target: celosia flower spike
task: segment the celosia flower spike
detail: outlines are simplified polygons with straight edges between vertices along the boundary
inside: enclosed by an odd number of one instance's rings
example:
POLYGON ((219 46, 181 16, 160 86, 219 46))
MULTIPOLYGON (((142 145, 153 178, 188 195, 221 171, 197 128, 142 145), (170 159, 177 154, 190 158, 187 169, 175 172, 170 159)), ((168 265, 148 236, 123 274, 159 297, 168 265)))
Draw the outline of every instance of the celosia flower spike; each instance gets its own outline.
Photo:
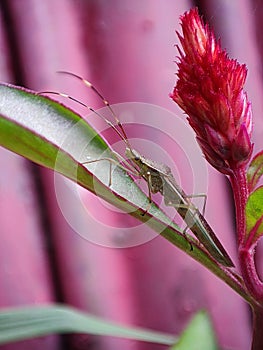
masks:
POLYGON ((197 140, 206 158, 210 164, 223 173, 229 174, 249 160, 252 150, 251 138, 252 126, 252 117, 251 106, 243 89, 247 73, 246 65, 241 65, 235 60, 229 58, 225 51, 221 49, 220 42, 216 40, 213 32, 203 22, 198 13, 197 9, 192 9, 181 17, 183 35, 177 33, 182 47, 179 51, 178 74, 178 80, 171 97, 185 112, 188 116, 188 121, 196 133, 197 140))

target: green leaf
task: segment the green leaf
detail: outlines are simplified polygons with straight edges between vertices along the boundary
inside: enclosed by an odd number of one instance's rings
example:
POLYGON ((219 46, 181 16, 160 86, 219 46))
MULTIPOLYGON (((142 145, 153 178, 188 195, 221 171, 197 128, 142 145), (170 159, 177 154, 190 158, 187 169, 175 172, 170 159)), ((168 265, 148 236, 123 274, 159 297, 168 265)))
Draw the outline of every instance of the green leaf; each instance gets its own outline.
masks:
POLYGON ((146 214, 142 216, 150 201, 127 173, 119 167, 111 172, 110 162, 106 160, 87 164, 82 163, 88 160, 97 160, 102 157, 111 158, 116 162, 116 157, 111 151, 103 139, 77 114, 60 104, 45 97, 24 89, 10 85, 0 84, 0 145, 35 162, 62 174, 119 208, 145 223, 155 231, 192 257, 201 263, 230 285, 234 289, 247 300, 251 300, 239 281, 234 279, 220 266, 215 262, 197 240, 189 236, 187 240, 182 230, 159 208, 153 204, 146 214), (112 183, 109 187, 109 179, 111 173, 112 183), (189 240, 191 240, 192 249, 189 248, 189 240))
POLYGON ((4 310, 0 313, 0 345, 12 342, 55 333, 82 333, 105 336, 112 336, 162 344, 169 345, 173 344, 177 339, 172 335, 153 331, 140 328, 123 326, 116 323, 107 321, 98 317, 78 311, 72 308, 58 305, 48 306, 12 308, 4 310))
POLYGON ((211 323, 206 313, 204 312, 200 312, 195 315, 187 327, 182 334, 178 342, 170 350, 192 350, 190 349, 199 350, 214 350, 218 349, 215 338, 211 323))
MULTIPOLYGON (((85 161, 97 160, 102 157, 117 160, 103 139, 78 115, 62 105, 43 96, 38 95, 27 90, 6 85, 0 85, 0 145, 37 163, 54 170, 60 173, 116 206, 130 213, 145 222, 153 215, 164 224, 172 226, 178 233, 182 232, 160 209, 153 205, 149 211, 148 215, 142 216, 148 204, 148 198, 139 188, 127 173, 118 166, 112 174, 112 184, 109 188, 110 168, 110 162, 106 160, 83 165, 85 161)), ((185 241, 183 235, 178 241, 185 241)))
POLYGON ((101 158, 112 158, 116 163, 116 158, 102 138, 77 114, 60 104, 48 98, 21 88, 8 85, 0 85, 0 145, 46 167, 53 169, 76 182, 112 204, 134 216, 162 234, 180 248, 199 258, 212 261, 202 248, 197 243, 193 253, 189 248, 189 243, 185 238, 182 230, 162 211, 153 204, 146 215, 142 215, 147 207, 149 202, 148 198, 125 171, 118 166, 112 174, 110 161, 105 160, 88 164, 82 164, 87 160, 92 161, 101 158), (112 182, 109 188, 110 173, 112 182))
POLYGON ((252 193, 250 195, 247 202, 246 207, 246 235, 247 237, 251 235, 252 235, 251 239, 251 243, 255 243, 260 237, 263 233, 263 186, 261 186, 252 193))
POLYGON ((247 171, 247 179, 250 192, 254 190, 258 182, 263 174, 263 150, 256 155, 254 157, 251 162, 247 171))

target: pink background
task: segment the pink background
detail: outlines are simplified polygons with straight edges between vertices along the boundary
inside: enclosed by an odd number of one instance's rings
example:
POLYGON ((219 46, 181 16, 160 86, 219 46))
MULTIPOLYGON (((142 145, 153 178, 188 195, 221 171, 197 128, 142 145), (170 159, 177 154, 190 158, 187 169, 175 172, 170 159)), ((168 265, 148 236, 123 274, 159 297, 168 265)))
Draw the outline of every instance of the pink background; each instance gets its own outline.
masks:
MULTIPOLYGON (((209 310, 221 348, 244 350, 249 348, 251 333, 249 308, 235 292, 201 266, 160 237, 140 246, 124 249, 112 249, 91 243, 78 236, 67 223, 61 213, 55 197, 53 173, 32 164, 1 148, 0 199, 0 306, 46 303, 54 301, 66 303, 103 317, 129 325, 135 325, 178 334, 182 331, 193 313, 201 309, 209 310)), ((56 74, 56 70, 67 70, 78 74, 94 82, 111 103, 134 101, 152 103, 169 109, 183 119, 183 114, 168 97, 175 83, 176 36, 174 30, 180 30, 179 16, 196 4, 185 0, 100 1, 84 0, 8 0, 0 2, 0 77, 2 81, 15 83, 38 91, 49 90, 66 92, 97 108, 101 103, 84 86, 78 85, 69 78, 56 74)), ((214 28, 231 57, 247 64, 249 72, 246 88, 254 110, 254 141, 256 150, 262 149, 262 41, 261 28, 263 8, 260 0, 206 0, 198 2, 200 11, 214 28)), ((233 210, 230 187, 226 179, 209 166, 209 184, 206 217, 236 263, 233 210)), ((110 338, 96 338, 89 336, 63 336, 50 336, 2 347, 6 349, 70 349, 89 349, 158 350, 166 347, 139 342, 110 338)), ((69 197, 65 195, 65 204, 78 215, 78 211, 69 197)), ((118 215, 105 212, 113 226, 120 220, 118 215)), ((88 229, 106 233, 107 227, 95 224, 88 229)), ((87 192, 87 198, 96 207, 95 197, 87 192)), ((262 267, 262 259, 258 255, 258 265, 262 267)), ((147 148, 148 157, 155 158, 147 148)), ((63 102, 68 105, 79 108, 67 101, 63 102)))

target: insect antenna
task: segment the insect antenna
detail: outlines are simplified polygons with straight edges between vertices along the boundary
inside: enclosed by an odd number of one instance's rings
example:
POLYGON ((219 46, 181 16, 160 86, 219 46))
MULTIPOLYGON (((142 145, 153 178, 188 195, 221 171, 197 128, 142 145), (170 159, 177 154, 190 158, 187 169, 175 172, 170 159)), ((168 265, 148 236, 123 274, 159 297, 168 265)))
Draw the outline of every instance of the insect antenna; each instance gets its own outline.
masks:
MULTIPOLYGON (((59 73, 63 73, 71 75, 78 78, 94 91, 96 92, 110 111, 110 112, 120 129, 120 130, 108 119, 98 112, 92 107, 72 96, 64 93, 52 91, 43 91, 38 94, 50 94, 60 96, 66 98, 73 101, 86 108, 95 114, 111 127, 125 144, 127 148, 131 150, 132 154, 132 149, 125 131, 122 125, 114 111, 109 103, 93 85, 86 80, 77 75, 69 72, 59 71, 59 73)), ((120 154, 116 154, 118 153, 114 151, 112 152, 129 168, 127 169, 123 168, 131 173, 136 176, 139 176, 139 171, 133 162, 129 158, 127 159, 123 158, 120 154)))
POLYGON ((75 98, 70 95, 64 93, 52 91, 41 91, 40 94, 50 94, 60 96, 71 100, 79 104, 88 109, 99 117, 111 127, 126 144, 128 144, 127 141, 127 140, 122 134, 116 127, 112 122, 99 113, 92 107, 89 106, 83 102, 75 98))
MULTIPOLYGON (((78 75, 77 74, 66 71, 57 71, 57 73, 61 74, 65 74, 76 78, 79 80, 85 85, 94 91, 97 96, 101 99, 104 104, 109 110, 115 121, 117 125, 120 129, 122 133, 122 137, 119 132, 118 134, 125 143, 131 150, 131 146, 130 144, 126 133, 124 129, 122 124, 117 116, 108 100, 107 100, 95 86, 87 80, 78 75)), ((104 118, 105 122, 107 122, 117 133, 117 128, 105 118, 101 116, 100 117, 104 118)), ((88 107, 89 109, 97 114, 94 110, 94 109, 88 107)), ((75 99, 73 101, 77 102, 75 99)))

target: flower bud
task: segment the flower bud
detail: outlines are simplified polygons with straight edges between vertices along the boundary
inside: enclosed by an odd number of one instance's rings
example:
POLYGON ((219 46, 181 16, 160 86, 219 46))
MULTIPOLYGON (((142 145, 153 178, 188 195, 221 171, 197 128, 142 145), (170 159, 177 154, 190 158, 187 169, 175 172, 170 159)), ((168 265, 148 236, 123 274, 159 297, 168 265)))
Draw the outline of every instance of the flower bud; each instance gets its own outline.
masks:
POLYGON ((251 105, 243 89, 247 73, 246 65, 241 65, 235 60, 229 58, 225 51, 221 49, 220 41, 216 41, 214 34, 199 16, 197 9, 193 9, 181 16, 183 35, 177 33, 182 47, 179 51, 178 72, 177 71, 178 80, 171 97, 184 111, 188 115, 187 119, 196 133, 197 140, 206 158, 210 164, 223 173, 228 173, 247 162, 250 158, 252 150, 251 138, 252 128, 252 118, 251 105))

